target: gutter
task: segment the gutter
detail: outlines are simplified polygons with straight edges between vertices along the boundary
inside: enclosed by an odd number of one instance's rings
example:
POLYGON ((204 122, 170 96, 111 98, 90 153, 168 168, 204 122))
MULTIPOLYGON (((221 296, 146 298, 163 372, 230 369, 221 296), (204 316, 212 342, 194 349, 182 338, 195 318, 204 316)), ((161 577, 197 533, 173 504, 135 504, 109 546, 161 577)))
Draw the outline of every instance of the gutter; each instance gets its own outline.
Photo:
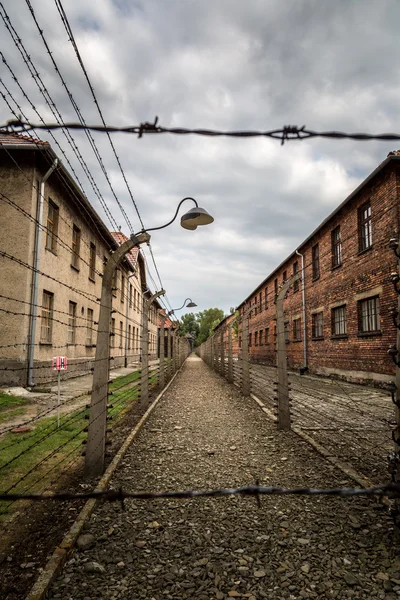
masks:
POLYGON ((302 309, 303 331, 303 342, 304 362, 304 366, 303 364, 304 369, 307 369, 307 337, 306 314, 306 307, 305 284, 305 271, 304 258, 304 254, 302 254, 296 249, 295 254, 301 257, 302 271, 302 309))
POLYGON ((45 183, 58 166, 60 161, 56 157, 53 163, 40 182, 40 190, 37 211, 34 256, 34 264, 31 301, 31 315, 29 335, 28 366, 28 375, 27 380, 28 386, 34 386, 33 376, 34 358, 38 300, 38 290, 40 263, 42 229, 44 196, 45 188, 45 183))

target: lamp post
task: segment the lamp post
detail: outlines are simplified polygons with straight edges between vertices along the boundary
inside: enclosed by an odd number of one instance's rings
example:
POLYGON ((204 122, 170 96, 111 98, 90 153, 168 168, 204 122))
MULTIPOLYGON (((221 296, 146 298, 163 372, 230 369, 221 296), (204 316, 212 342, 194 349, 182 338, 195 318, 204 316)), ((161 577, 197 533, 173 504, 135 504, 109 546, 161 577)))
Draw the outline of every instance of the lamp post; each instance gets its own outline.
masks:
POLYGON ((167 313, 168 316, 172 315, 176 311, 182 310, 185 306, 188 308, 197 307, 197 303, 196 305, 190 298, 187 298, 184 302, 184 303, 181 307, 174 309, 173 309, 167 313), (186 306, 186 303, 189 299, 189 302, 186 306))
POLYGON ((95 358, 94 367, 87 442, 85 456, 85 475, 89 477, 100 476, 104 471, 106 437, 109 366, 109 352, 110 326, 112 307, 112 285, 114 274, 125 255, 134 248, 150 241, 150 232, 166 228, 174 222, 181 206, 187 200, 193 201, 196 206, 181 216, 181 227, 190 230, 195 230, 199 226, 210 224, 214 221, 213 217, 204 209, 200 207, 195 199, 190 197, 185 197, 179 203, 174 216, 169 222, 164 225, 144 230, 134 234, 117 248, 108 261, 103 274, 95 358))

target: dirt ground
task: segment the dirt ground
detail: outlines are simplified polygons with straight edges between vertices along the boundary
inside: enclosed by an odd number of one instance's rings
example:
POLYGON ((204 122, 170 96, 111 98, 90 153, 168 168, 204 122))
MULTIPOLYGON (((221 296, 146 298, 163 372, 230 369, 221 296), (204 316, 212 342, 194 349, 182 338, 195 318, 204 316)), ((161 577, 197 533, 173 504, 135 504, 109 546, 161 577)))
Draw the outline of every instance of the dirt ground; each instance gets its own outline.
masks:
MULTIPOLYGON (((374 598, 392 600, 400 596, 400 559, 393 538, 392 522, 384 507, 372 499, 313 496, 301 497, 279 496, 262 497, 260 508, 253 498, 233 496, 219 499, 201 498, 188 500, 128 501, 124 512, 118 504, 103 503, 97 506, 81 544, 83 549, 75 553, 53 586, 50 597, 54 599, 85 600, 100 598, 131 600, 138 598, 220 600, 238 597, 256 600, 263 598, 296 600, 302 598, 374 598)), ((259 481, 264 485, 321 487, 352 486, 352 482, 293 432, 279 432, 251 398, 243 398, 236 387, 229 385, 198 358, 191 357, 125 456, 112 481, 112 487, 123 486, 127 491, 147 490, 203 489, 241 486, 259 481)))

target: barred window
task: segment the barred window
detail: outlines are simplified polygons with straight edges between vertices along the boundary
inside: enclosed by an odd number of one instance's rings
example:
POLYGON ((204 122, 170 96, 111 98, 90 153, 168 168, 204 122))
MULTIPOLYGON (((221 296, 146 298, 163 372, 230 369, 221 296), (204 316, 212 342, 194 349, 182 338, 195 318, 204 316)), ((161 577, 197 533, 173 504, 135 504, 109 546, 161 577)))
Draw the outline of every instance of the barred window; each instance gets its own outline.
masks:
POLYGON ((95 278, 96 260, 96 247, 94 243, 90 243, 90 248, 89 269, 89 279, 93 280, 94 282, 95 278))
POLYGON ((269 327, 267 328, 265 328, 265 344, 269 344, 269 327))
POLYGON ((70 301, 69 304, 68 330, 67 341, 68 344, 76 344, 76 315, 77 303, 70 301))
POLYGON ((259 345, 262 346, 263 344, 263 330, 260 330, 259 333, 259 345))
POLYGON ((312 277, 314 281, 320 277, 320 270, 319 249, 319 244, 317 244, 312 247, 312 277))
POLYGON ((336 336, 347 335, 347 325, 346 306, 345 305, 332 309, 332 335, 336 336))
POLYGON ((94 323, 93 314, 93 310, 89 308, 87 310, 87 321, 86 342, 86 346, 92 346, 93 342, 93 327, 94 323))
POLYGON ((379 297, 378 296, 370 298, 358 302, 358 309, 359 331, 361 333, 372 333, 380 331, 380 304, 379 297))
POLYGON ((255 334, 255 346, 258 346, 258 331, 256 331, 255 334))
POLYGON ((52 343, 52 334, 53 312, 54 294, 43 290, 42 304, 41 325, 41 334, 40 341, 46 343, 52 343))
POLYGON ((368 249, 372 247, 372 223, 371 206, 369 201, 360 207, 358 212, 359 234, 359 251, 361 252, 368 249))
POLYGON ((341 238, 340 225, 331 231, 332 253, 332 267, 334 268, 340 266, 342 263, 342 247, 341 238))
POLYGON ((75 225, 73 225, 72 234, 72 253, 71 264, 74 268, 79 269, 80 252, 81 230, 75 225))
POLYGON ((312 338, 315 339, 319 339, 323 338, 323 313, 322 311, 317 313, 312 314, 312 338))
POLYGON ((49 199, 48 206, 47 228, 46 243, 46 248, 54 252, 56 251, 57 245, 58 225, 59 209, 57 205, 53 201, 49 199))
MULTIPOLYGON (((298 272, 298 261, 295 261, 293 265, 293 276, 295 276, 298 272)), ((293 284, 293 291, 296 292, 299 290, 299 280, 295 280, 293 284)))
POLYGON ((121 303, 124 303, 125 295, 125 276, 123 275, 121 275, 121 303))
POLYGON ((301 341, 301 318, 298 318, 293 320, 293 340, 296 341, 301 341))

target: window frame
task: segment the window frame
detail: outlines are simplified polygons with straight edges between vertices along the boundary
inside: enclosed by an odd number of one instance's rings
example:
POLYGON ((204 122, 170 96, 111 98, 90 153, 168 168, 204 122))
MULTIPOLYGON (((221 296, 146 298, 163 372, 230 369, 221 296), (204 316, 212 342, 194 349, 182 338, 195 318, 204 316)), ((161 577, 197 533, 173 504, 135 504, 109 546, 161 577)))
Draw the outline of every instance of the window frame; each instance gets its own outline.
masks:
POLYGON ((41 320, 40 343, 43 344, 52 344, 53 322, 54 298, 54 293, 50 292, 46 290, 43 290, 42 295, 42 305, 41 320), (45 328, 47 332, 46 336, 42 335, 45 328), (46 305, 45 298, 49 300, 48 306, 46 305))
POLYGON ((93 347, 93 336, 94 314, 94 310, 88 307, 87 312, 87 316, 86 320, 87 322, 86 334, 86 338, 85 345, 88 347, 93 347))
POLYGON ((330 310, 332 311, 331 316, 331 337, 335 339, 346 338, 348 337, 347 326, 347 304, 341 304, 340 306, 334 307, 330 310), (344 322, 344 331, 336 332, 336 325, 344 322), (337 315, 340 314, 339 311, 343 311, 344 319, 336 318, 337 315))
POLYGON ((365 337, 377 335, 381 335, 382 333, 381 326, 380 299, 379 295, 375 295, 367 298, 362 299, 357 302, 358 328, 358 337, 365 337), (373 318, 378 328, 372 329, 364 329, 363 326, 364 318, 363 309, 363 305, 366 305, 367 308, 366 315, 367 320, 373 318), (372 301, 375 304, 373 312, 369 311, 369 306, 372 301))
MULTIPOLYGON (((298 279, 293 282, 293 291, 294 293, 298 292, 300 288, 299 284, 299 280, 298 279)), ((299 264, 297 259, 293 264, 293 276, 296 276, 298 272, 298 268, 299 264)))
POLYGON ((262 329, 260 330, 259 331, 259 346, 263 346, 264 345, 263 338, 263 329, 262 329))
POLYGON ((370 200, 368 200, 360 206, 358 210, 358 214, 359 254, 363 253, 373 248, 372 223, 372 212, 370 200), (365 218, 364 214, 366 210, 370 212, 365 218))
POLYGON ((48 210, 46 228, 46 241, 45 248, 55 254, 57 249, 58 228, 59 220, 59 207, 50 197, 48 200, 48 210), (50 216, 50 210, 54 211, 51 218, 50 216))
POLYGON ((301 318, 302 317, 297 317, 299 318, 293 319, 293 340, 294 342, 298 342, 302 341, 301 319, 301 318))
POLYGON ((312 246, 312 280, 315 281, 319 279, 320 277, 320 260, 319 247, 319 243, 317 243, 312 246))
POLYGON ((258 331, 255 331, 254 338, 254 345, 257 346, 258 346, 258 331))
POLYGON ((268 327, 266 327, 265 330, 265 340, 264 345, 268 345, 270 343, 269 340, 269 332, 270 328, 268 327))
POLYGON ((71 267, 79 272, 80 268, 80 257, 81 235, 81 229, 74 224, 73 223, 72 232, 72 240, 71 247, 72 251, 71 262, 71 267))
POLYGON ((320 312, 314 313, 312 315, 312 340, 320 340, 324 339, 324 315, 323 311, 318 311, 320 312), (321 323, 318 323, 317 321, 321 320, 321 323), (320 335, 317 334, 321 331, 320 335))
POLYGON ((252 345, 252 332, 249 332, 248 335, 248 347, 251 347, 252 345))
POLYGON ((96 245, 92 242, 90 242, 89 253, 89 276, 88 276, 90 281, 95 282, 96 266, 96 245))
POLYGON ((340 224, 331 231, 331 251, 332 269, 339 268, 343 264, 342 247, 341 233, 340 224))
POLYGON ((76 332, 77 310, 77 302, 69 301, 68 321, 67 338, 67 345, 76 345, 76 332), (71 313, 71 309, 73 309, 72 311, 71 313))

